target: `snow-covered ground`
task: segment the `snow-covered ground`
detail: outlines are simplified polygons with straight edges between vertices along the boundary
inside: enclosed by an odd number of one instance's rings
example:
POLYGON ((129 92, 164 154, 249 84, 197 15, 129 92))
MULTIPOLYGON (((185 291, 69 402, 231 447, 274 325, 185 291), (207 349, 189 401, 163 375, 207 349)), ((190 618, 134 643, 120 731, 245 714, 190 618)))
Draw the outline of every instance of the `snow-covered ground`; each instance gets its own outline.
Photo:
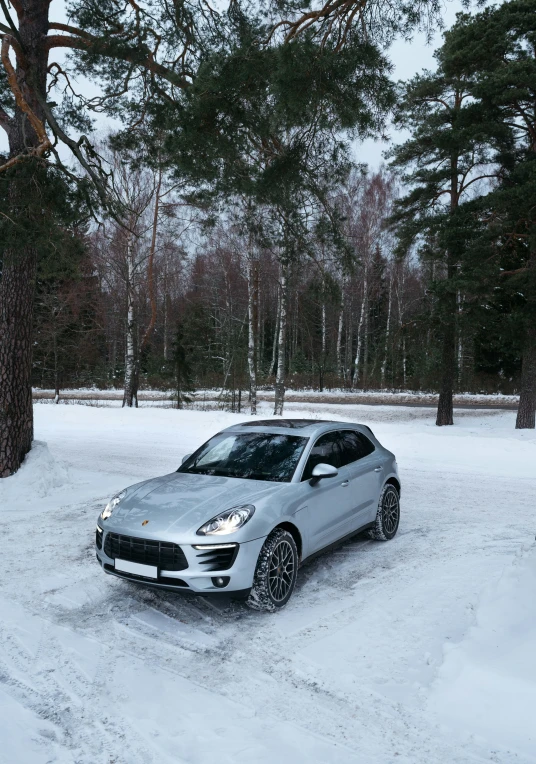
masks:
POLYGON ((238 604, 215 603, 147 590, 103 574, 95 561, 93 543, 96 516, 111 494, 129 483, 173 470, 184 456, 217 430, 244 416, 216 412, 36 405, 36 436, 40 442, 16 476, 0 482, 2 533, 0 564, 0 763, 158 764, 265 764, 448 764, 483 762, 527 764, 536 762, 536 545, 536 435, 514 429, 515 412, 459 411, 453 428, 436 428, 428 409, 310 403, 287 405, 286 414, 367 422, 386 446, 396 452, 403 482, 402 520, 398 536, 386 545, 359 537, 301 569, 295 594, 286 609, 273 615, 255 613, 238 604))

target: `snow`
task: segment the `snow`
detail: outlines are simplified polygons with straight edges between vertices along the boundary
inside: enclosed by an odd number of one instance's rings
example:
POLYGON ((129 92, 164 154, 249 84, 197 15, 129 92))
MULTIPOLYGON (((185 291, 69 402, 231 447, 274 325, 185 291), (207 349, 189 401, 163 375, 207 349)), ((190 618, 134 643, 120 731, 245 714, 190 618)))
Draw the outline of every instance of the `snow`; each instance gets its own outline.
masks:
MULTIPOLYGON (((364 421, 397 457, 403 482, 401 527, 396 539, 384 544, 357 537, 302 568, 290 605, 276 615, 255 613, 236 603, 184 598, 172 592, 157 592, 103 575, 94 558, 93 539, 97 514, 111 494, 134 482, 174 470, 181 459, 217 430, 248 417, 218 411, 35 405, 37 445, 16 475, 0 482, 3 542, 0 563, 0 763, 5 764, 107 764, 116 763, 260 764, 275 760, 303 764, 454 764, 484 762, 535 764, 536 750, 533 717, 536 704, 536 549, 535 545, 536 433, 514 430, 515 412, 457 410, 455 427, 436 428, 430 409, 321 403, 313 400, 286 405, 285 415, 364 421)), ((270 403, 263 403, 262 417, 269 415, 270 403)))
POLYGON ((23 474, 18 476, 0 480, 0 507, 9 508, 12 504, 18 506, 31 503, 50 494, 56 489, 63 487, 69 480, 68 472, 64 464, 53 459, 46 443, 41 441, 34 441, 32 449, 25 459, 23 474))
POLYGON ((536 727, 534 723, 534 712, 536 708, 536 661, 534 657, 536 641, 536 556, 534 547, 520 550, 513 563, 483 594, 476 616, 476 622, 464 640, 447 651, 431 699, 431 706, 445 725, 455 729, 462 740, 475 736, 489 744, 498 746, 528 760, 536 761, 536 727))

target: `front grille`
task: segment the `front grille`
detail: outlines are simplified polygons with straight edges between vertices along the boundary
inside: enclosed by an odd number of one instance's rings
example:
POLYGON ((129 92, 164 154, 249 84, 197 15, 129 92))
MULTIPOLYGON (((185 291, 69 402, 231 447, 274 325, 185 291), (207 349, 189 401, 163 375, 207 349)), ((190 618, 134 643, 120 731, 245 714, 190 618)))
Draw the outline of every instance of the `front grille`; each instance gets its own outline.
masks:
POLYGON ((238 551, 238 544, 234 544, 222 548, 205 551, 201 551, 203 547, 197 547, 198 552, 197 557, 199 564, 203 566, 206 571, 219 571, 228 570, 233 564, 236 558, 238 551))
POLYGON ((155 566, 160 570, 177 571, 188 568, 188 563, 181 547, 173 543, 127 536, 111 532, 105 535, 104 551, 107 556, 113 559, 117 558, 137 563, 155 566))

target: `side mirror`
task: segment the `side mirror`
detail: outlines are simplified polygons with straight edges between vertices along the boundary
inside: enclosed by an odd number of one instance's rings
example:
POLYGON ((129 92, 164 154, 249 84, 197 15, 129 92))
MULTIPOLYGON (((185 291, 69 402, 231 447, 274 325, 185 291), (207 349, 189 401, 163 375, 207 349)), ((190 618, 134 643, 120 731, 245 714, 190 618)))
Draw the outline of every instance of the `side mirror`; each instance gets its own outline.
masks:
POLYGON ((315 484, 324 478, 332 478, 338 476, 338 469, 331 465, 324 463, 319 463, 313 468, 311 481, 311 485, 315 484))
POLYGON ((185 463, 185 461, 189 459, 192 455, 193 454, 187 454, 182 458, 181 463, 181 465, 185 463))

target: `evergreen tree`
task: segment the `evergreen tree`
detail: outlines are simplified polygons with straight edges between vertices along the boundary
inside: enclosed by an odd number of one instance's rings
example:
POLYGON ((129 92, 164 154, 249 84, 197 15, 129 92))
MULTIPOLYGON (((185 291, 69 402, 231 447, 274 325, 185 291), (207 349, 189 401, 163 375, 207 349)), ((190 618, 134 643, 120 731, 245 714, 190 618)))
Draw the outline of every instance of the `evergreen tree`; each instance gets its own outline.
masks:
POLYGON ((445 68, 444 53, 441 49, 436 55, 438 66, 436 73, 425 72, 412 80, 402 90, 396 121, 398 125, 410 130, 412 137, 392 151, 393 165, 403 170, 403 180, 411 189, 397 203, 393 221, 398 227, 400 253, 406 253, 415 242, 422 256, 434 263, 432 289, 435 295, 434 326, 440 344, 439 363, 439 400, 436 422, 439 426, 453 424, 453 393, 456 380, 456 331, 457 293, 462 284, 462 271, 473 233, 473 221, 466 206, 484 182, 495 175, 489 130, 484 111, 471 97, 473 80, 470 72, 450 72, 445 68))
MULTIPOLYGON (((486 236, 490 245, 488 256, 495 267, 494 302, 501 295, 500 306, 509 305, 509 320, 504 325, 515 328, 513 339, 522 356, 520 399, 516 428, 534 428, 536 400, 536 76, 536 13, 532 0, 514 0, 488 9, 474 17, 464 14, 459 15, 455 26, 445 35, 444 66, 450 76, 471 76, 471 96, 487 116, 496 161, 500 166, 499 181, 486 197, 482 206, 481 219, 487 221, 486 236)), ((505 341, 509 341, 513 336, 506 332, 505 341)))

